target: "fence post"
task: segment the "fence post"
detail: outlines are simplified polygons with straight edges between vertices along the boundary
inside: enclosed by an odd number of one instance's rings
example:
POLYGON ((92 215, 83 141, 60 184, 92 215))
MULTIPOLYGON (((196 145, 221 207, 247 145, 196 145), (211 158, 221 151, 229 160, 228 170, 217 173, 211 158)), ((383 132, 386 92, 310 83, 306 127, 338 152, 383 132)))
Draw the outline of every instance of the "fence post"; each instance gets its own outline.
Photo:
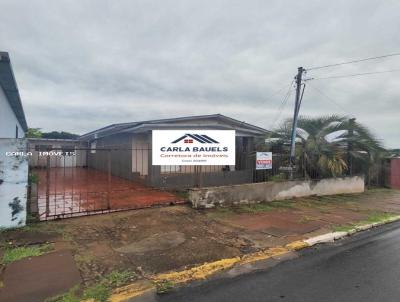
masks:
POLYGON ((47 155, 46 166, 46 218, 49 216, 50 212, 50 155, 47 155))
POLYGON ((111 150, 108 150, 107 156, 108 172, 108 177, 107 194, 107 209, 110 209, 111 207, 111 203, 110 199, 111 195, 110 192, 111 194, 111 150))

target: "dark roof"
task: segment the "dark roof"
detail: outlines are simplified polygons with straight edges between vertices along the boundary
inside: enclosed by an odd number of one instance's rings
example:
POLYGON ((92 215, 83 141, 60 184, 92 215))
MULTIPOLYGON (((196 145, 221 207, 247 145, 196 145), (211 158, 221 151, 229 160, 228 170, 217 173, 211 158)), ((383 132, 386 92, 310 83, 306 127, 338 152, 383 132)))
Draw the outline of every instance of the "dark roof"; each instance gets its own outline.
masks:
MULTIPOLYGON (((191 116, 174 118, 153 120, 125 123, 113 124, 85 134, 84 134, 78 138, 82 140, 91 140, 91 139, 103 137, 118 133, 134 132, 138 132, 142 130, 150 130, 160 128, 167 128, 173 126, 181 126, 182 128, 189 127, 194 128, 192 127, 204 128, 205 124, 193 124, 194 121, 199 120, 206 120, 213 119, 215 121, 233 125, 230 129, 235 128, 239 128, 245 131, 253 133, 255 135, 263 135, 268 133, 269 131, 260 127, 219 114, 213 114, 211 115, 191 116), (173 124, 178 123, 180 124, 173 124)), ((223 124, 218 123, 216 124, 210 124, 208 128, 216 128, 227 129, 230 127, 224 127, 223 124)))
POLYGON ((3 90, 10 105, 16 116, 16 117, 24 131, 28 129, 23 108, 18 89, 13 72, 8 52, 0 52, 0 85, 3 90))

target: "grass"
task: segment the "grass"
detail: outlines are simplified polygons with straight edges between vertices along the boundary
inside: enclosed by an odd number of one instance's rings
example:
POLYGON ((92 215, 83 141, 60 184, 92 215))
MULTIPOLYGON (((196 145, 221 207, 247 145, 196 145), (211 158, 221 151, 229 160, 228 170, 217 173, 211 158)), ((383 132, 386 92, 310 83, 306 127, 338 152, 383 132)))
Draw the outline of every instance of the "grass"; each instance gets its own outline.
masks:
POLYGON ((366 221, 368 223, 375 223, 384 222, 398 215, 395 214, 386 212, 377 212, 368 216, 368 217, 366 221))
POLYGON ((46 302, 79 302, 83 300, 87 300, 92 299, 97 302, 106 302, 110 296, 113 289, 127 284, 135 280, 137 277, 136 273, 129 270, 123 271, 114 271, 99 280, 94 284, 85 288, 77 286, 73 287, 66 293, 46 300, 46 302))
POLYGON ((376 212, 369 215, 366 220, 364 220, 354 223, 336 226, 333 227, 333 231, 342 232, 347 232, 364 225, 376 223, 382 223, 387 221, 396 216, 397 216, 397 214, 385 212, 376 212))
POLYGON ((246 213, 253 214, 271 211, 278 209, 293 208, 295 207, 295 202, 288 200, 278 200, 280 201, 275 201, 259 203, 229 207, 217 207, 216 209, 210 210, 207 214, 208 217, 212 219, 223 219, 236 214, 242 214, 246 213))
POLYGON ((276 201, 261 203, 257 204, 245 205, 239 207, 239 212, 254 213, 270 211, 277 209, 284 208, 293 208, 294 206, 294 202, 290 200, 278 200, 280 201, 276 201))
POLYGON ((189 198, 189 192, 186 190, 175 190, 177 191, 172 191, 172 193, 181 198, 184 200, 188 200, 189 198))
POLYGON ((164 294, 169 292, 174 288, 175 284, 175 283, 169 280, 163 280, 154 283, 156 287, 156 292, 159 294, 164 294))
POLYGON ((274 209, 269 203, 258 203, 260 204, 244 205, 239 207, 238 211, 243 213, 252 213, 265 212, 270 211, 274 209))
POLYGON ((218 208, 207 211, 207 217, 211 219, 223 219, 235 214, 235 209, 231 207, 216 207, 218 208))
POLYGON ((8 264, 18 260, 30 257, 34 257, 42 255, 48 252, 54 248, 51 245, 47 244, 46 245, 36 246, 19 247, 11 248, 6 248, 2 259, 2 264, 8 264))
POLYGON ((348 232, 354 229, 355 227, 355 225, 351 224, 349 225, 343 225, 335 226, 331 229, 335 232, 348 232))

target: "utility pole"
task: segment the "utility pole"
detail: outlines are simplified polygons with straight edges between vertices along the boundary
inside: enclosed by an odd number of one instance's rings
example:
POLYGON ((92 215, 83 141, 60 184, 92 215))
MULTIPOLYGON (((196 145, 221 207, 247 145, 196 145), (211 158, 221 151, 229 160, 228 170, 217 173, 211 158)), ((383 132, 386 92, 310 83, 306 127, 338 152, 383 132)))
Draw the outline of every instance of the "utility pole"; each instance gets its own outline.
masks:
POLYGON ((348 172, 351 177, 353 173, 353 158, 351 153, 353 150, 353 141, 355 122, 356 122, 356 118, 353 118, 349 119, 348 139, 347 152, 347 156, 348 172))
POLYGON ((290 156, 289 161, 290 175, 290 179, 293 179, 293 175, 295 168, 296 163, 295 156, 295 150, 296 136, 298 117, 299 112, 301 103, 301 93, 302 77, 305 70, 303 67, 298 67, 298 72, 295 78, 296 82, 296 90, 295 103, 293 121, 292 125, 291 140, 290 156))

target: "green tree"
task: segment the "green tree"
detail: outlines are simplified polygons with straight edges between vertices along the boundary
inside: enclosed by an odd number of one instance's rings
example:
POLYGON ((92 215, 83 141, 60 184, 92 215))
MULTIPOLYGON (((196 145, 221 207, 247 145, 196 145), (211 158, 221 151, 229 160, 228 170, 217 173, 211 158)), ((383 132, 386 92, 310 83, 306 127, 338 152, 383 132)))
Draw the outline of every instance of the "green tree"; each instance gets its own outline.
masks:
POLYGON ((26 137, 29 138, 41 138, 43 134, 40 130, 42 128, 28 128, 27 132, 26 133, 26 137))
POLYGON ((56 131, 52 131, 52 132, 43 133, 42 137, 44 138, 53 139, 75 139, 79 137, 79 135, 67 132, 62 131, 60 132, 56 131))
MULTIPOLYGON (((368 128, 347 117, 332 115, 331 116, 315 117, 300 117, 298 121, 298 128, 296 134, 296 157, 298 166, 310 176, 325 177, 336 176, 340 176, 351 173, 366 172, 370 166, 377 162, 384 150, 381 144, 371 132, 368 128)), ((271 137, 277 139, 274 144, 287 146, 290 141, 292 121, 287 119, 279 128, 275 130, 271 137)))

